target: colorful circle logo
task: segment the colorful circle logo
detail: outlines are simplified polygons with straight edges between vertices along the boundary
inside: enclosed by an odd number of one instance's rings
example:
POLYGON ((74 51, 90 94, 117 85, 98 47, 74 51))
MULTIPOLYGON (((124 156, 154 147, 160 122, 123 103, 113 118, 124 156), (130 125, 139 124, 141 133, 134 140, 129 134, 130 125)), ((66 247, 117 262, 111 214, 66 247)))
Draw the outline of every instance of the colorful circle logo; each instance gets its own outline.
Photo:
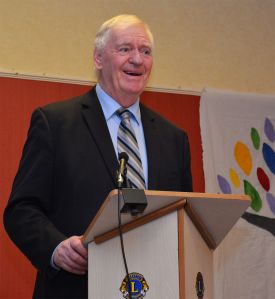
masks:
POLYGON ((217 175, 217 179, 220 190, 224 193, 229 194, 233 193, 232 188, 240 189, 243 188, 243 192, 251 198, 251 207, 257 214, 263 207, 263 201, 265 200, 272 214, 275 215, 275 197, 271 190, 272 183, 274 183, 275 167, 275 152, 271 146, 275 140, 275 129, 270 119, 266 118, 264 122, 264 136, 262 136, 257 129, 252 127, 250 131, 250 141, 246 143, 240 140, 235 142, 233 155, 238 169, 231 168, 229 169, 228 178, 219 174, 217 175), (253 173, 257 179, 252 182, 250 179, 253 173))

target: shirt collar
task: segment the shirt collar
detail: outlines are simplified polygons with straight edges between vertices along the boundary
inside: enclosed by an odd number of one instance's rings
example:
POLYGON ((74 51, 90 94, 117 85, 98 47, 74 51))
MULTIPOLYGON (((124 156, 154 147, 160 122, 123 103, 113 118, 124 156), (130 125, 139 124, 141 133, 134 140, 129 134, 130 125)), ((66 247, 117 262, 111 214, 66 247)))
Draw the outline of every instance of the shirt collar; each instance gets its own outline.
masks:
MULTIPOLYGON (((104 91, 101 86, 97 83, 96 88, 96 92, 103 111, 106 121, 108 121, 112 116, 116 114, 116 112, 120 107, 121 109, 121 105, 117 102, 104 91)), ((127 108, 130 111, 138 125, 142 124, 141 123, 141 120, 139 102, 140 102, 139 97, 136 102, 134 104, 127 108)))

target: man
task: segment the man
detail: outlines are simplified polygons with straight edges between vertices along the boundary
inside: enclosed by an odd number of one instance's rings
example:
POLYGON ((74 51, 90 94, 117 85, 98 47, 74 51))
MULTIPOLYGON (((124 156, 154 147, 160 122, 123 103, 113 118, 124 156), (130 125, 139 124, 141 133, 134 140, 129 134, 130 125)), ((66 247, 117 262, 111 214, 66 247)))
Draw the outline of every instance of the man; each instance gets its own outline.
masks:
POLYGON ((81 242, 81 236, 98 210, 101 204, 110 191, 116 187, 116 171, 118 167, 118 138, 121 119, 117 111, 123 107, 130 111, 130 119, 137 141, 144 179, 146 188, 154 190, 192 191, 192 182, 190 170, 190 156, 188 140, 186 134, 138 102, 139 98, 147 83, 153 63, 153 37, 147 25, 135 16, 129 15, 122 15, 113 18, 102 25, 96 37, 94 55, 94 62, 98 77, 98 84, 89 93, 70 100, 49 105, 34 111, 18 172, 15 178, 10 198, 4 214, 5 227, 11 238, 38 270, 34 293, 34 298, 87 298, 87 250, 81 242))

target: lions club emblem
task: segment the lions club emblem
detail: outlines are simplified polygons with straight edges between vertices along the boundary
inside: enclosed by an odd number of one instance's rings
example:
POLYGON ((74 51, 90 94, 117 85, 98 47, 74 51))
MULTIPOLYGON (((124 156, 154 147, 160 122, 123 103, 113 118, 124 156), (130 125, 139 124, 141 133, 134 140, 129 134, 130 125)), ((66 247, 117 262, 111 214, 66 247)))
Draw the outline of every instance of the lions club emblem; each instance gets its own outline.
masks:
POLYGON ((121 285, 120 290, 122 293, 124 298, 128 299, 131 298, 129 294, 131 290, 132 299, 142 299, 146 294, 146 293, 149 289, 149 287, 145 279, 141 274, 133 272, 129 274, 130 284, 127 285, 127 275, 124 279, 121 285))

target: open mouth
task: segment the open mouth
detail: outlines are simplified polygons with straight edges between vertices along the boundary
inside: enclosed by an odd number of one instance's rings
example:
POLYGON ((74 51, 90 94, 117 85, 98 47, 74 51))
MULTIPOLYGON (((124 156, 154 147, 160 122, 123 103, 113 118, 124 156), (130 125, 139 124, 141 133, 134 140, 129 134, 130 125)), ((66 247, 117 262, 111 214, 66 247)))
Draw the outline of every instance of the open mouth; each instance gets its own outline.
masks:
POLYGON ((132 76, 141 76, 144 75, 140 72, 136 72, 124 71, 125 74, 132 76))

